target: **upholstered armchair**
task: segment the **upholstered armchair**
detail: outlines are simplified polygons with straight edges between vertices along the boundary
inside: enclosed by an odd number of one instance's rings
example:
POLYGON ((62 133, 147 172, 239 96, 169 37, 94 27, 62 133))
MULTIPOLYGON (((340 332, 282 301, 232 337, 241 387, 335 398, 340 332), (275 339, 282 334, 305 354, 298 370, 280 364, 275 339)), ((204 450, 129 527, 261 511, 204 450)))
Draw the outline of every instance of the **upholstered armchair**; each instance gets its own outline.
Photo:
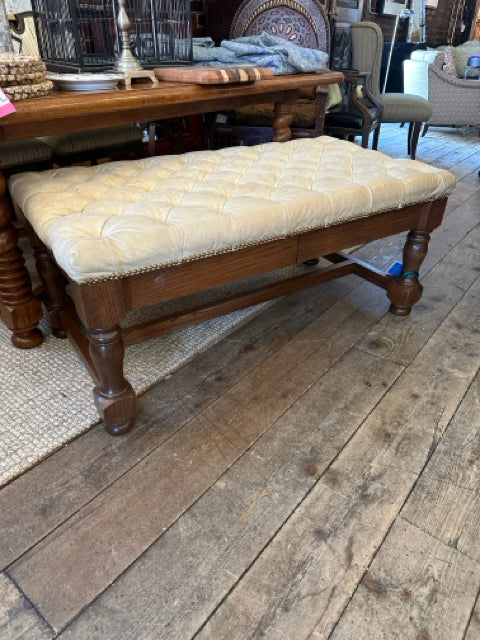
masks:
POLYGON ((407 92, 421 96, 427 99, 433 110, 428 126, 424 127, 423 136, 430 125, 457 126, 480 126, 480 80, 468 80, 457 76, 454 69, 445 66, 445 51, 434 51, 416 51, 412 53, 411 60, 404 60, 404 85, 407 92))

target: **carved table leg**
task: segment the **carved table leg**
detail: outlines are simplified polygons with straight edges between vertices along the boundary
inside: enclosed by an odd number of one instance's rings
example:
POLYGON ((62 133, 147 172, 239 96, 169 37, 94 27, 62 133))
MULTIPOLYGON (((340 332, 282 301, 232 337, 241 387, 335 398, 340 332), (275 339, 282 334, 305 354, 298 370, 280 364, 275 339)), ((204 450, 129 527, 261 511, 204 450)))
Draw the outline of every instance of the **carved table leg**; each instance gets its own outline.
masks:
POLYGON ((419 230, 411 230, 408 235, 403 254, 403 270, 401 275, 390 282, 387 288, 387 293, 391 301, 390 311, 395 315, 406 316, 410 314, 412 306, 421 298, 422 292, 422 287, 419 282, 419 269, 427 253, 430 236, 428 232, 419 230))
POLYGON ((275 113, 274 122, 273 120, 274 135, 271 141, 278 142, 284 142, 291 139, 291 132, 290 125, 293 119, 293 103, 289 102, 276 102, 274 106, 275 113))
POLYGON ((129 382, 124 378, 123 371, 124 346, 120 326, 116 326, 104 329, 88 329, 88 335, 90 346, 90 354, 96 368, 98 377, 98 383, 94 390, 94 400, 100 415, 104 422, 105 429, 112 435, 120 435, 129 431, 134 425, 136 410, 136 395, 129 382))
POLYGON ((0 316, 12 333, 11 339, 14 346, 21 348, 31 348, 41 344, 43 336, 37 325, 43 314, 41 303, 33 295, 30 277, 26 268, 22 253, 18 245, 18 233, 10 221, 11 215, 11 204, 6 194, 6 179, 0 171, 0 316))

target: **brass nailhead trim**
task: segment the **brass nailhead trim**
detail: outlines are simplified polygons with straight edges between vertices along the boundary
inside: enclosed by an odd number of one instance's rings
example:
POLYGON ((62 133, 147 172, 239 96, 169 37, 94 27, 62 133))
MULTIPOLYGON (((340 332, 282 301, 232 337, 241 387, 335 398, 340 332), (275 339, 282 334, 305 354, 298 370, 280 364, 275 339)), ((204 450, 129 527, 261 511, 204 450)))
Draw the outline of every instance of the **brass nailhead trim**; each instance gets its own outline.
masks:
MULTIPOLYGON (((260 241, 252 241, 243 243, 239 245, 231 245, 219 250, 213 250, 197 254, 181 260, 172 261, 165 263, 159 263, 144 267, 134 269, 118 274, 111 274, 86 280, 76 284, 82 285, 93 284, 103 282, 109 280, 116 280, 157 270, 199 260, 205 258, 237 251, 241 249, 253 246, 259 246, 277 240, 279 240, 324 228, 326 229, 335 226, 348 222, 365 218, 392 210, 391 208, 383 208, 370 212, 362 213, 346 220, 341 220, 327 226, 317 225, 309 227, 305 227, 290 233, 274 235, 260 241)), ((418 204, 430 202, 449 195, 453 191, 451 190, 434 197, 405 203, 397 208, 400 209, 418 204)))

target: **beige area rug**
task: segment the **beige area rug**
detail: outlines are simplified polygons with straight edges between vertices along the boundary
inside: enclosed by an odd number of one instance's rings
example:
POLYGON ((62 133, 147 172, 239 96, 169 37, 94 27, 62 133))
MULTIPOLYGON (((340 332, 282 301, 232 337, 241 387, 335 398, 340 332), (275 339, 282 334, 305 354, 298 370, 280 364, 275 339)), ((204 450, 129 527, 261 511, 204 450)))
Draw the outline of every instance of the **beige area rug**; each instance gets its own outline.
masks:
MULTIPOLYGON (((69 341, 55 338, 51 333, 49 321, 46 317, 39 325, 46 338, 40 347, 27 350, 16 349, 10 342, 10 333, 0 321, 0 379, 1 399, 0 422, 0 486, 11 480, 72 439, 99 422, 92 395, 93 383, 85 367, 69 341)), ((137 393, 141 393, 255 316, 271 303, 265 303, 216 318, 128 348, 126 349, 125 374, 137 393)), ((181 306, 181 301, 164 306, 163 312, 168 313, 181 306)), ((153 312, 154 308, 142 311, 142 319, 147 319, 153 312)), ((230 292, 241 287, 231 285, 223 289, 230 292)), ((197 295, 196 302, 204 301, 207 297, 197 295)), ((129 320, 138 320, 139 311, 129 320)))

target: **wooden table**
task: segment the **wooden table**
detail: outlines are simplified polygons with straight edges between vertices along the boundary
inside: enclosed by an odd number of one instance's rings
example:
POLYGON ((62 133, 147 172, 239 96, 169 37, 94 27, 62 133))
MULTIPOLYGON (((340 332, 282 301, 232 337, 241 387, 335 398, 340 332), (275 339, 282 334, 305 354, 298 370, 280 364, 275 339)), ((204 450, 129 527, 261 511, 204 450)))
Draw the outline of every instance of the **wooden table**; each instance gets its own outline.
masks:
MULTIPOLYGON (((140 84, 128 90, 122 89, 100 92, 55 92, 48 96, 16 102, 17 112, 0 119, 0 141, 11 141, 98 127, 192 115, 263 102, 275 103, 274 141, 289 140, 293 103, 303 95, 313 96, 315 87, 343 81, 342 73, 330 72, 281 76, 249 83, 218 85, 199 85, 162 82, 159 86, 140 84)), ((18 234, 11 222, 11 205, 6 194, 6 180, 0 172, 0 317, 12 332, 12 343, 19 348, 31 348, 41 343, 43 337, 37 325, 42 316, 41 304, 32 293, 31 283, 18 242, 18 234)))

